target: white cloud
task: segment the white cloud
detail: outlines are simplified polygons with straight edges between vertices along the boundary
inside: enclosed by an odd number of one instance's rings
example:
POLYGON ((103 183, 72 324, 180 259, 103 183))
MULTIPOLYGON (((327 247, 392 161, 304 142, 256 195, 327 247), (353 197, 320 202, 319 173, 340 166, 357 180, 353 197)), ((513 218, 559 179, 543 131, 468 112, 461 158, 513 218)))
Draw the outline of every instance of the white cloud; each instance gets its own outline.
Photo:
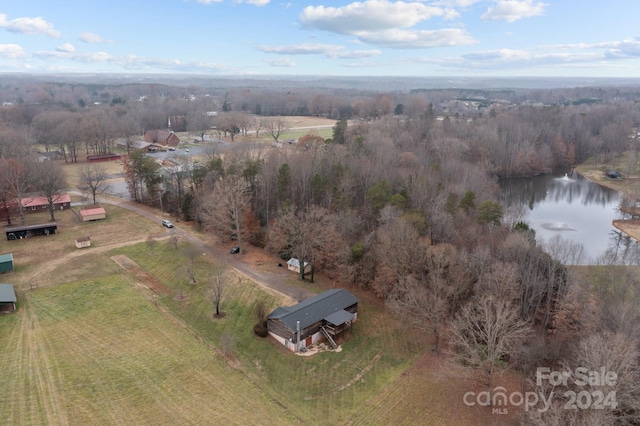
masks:
POLYGON ((101 35, 89 32, 82 32, 78 37, 79 40, 86 43, 101 43, 105 42, 105 41, 101 35))
POLYGON ((535 52, 522 50, 502 49, 498 49, 464 55, 462 56, 462 60, 454 65, 466 68, 472 67, 479 69, 486 69, 525 68, 532 69, 559 65, 566 66, 572 66, 598 63, 606 59, 602 53, 592 52, 565 52, 561 53, 535 52))
POLYGON ((297 44, 299 45, 277 46, 260 46, 259 49, 264 52, 268 53, 285 54, 327 54, 336 50, 343 49, 343 47, 338 45, 322 44, 297 44))
POLYGON ((27 56, 22 47, 16 44, 0 44, 0 58, 11 59, 17 59, 22 58, 27 56))
POLYGON ((69 43, 65 43, 62 45, 57 47, 56 50, 59 52, 71 53, 75 52, 75 49, 73 45, 69 43))
POLYGON ((235 0, 235 2, 240 4, 243 3, 261 7, 262 6, 264 6, 270 3, 270 0, 235 0))
POLYGON ((489 21, 492 20, 503 20, 509 22, 514 22, 520 19, 543 15, 547 4, 540 2, 536 2, 533 0, 497 0, 494 7, 490 7, 485 14, 481 15, 481 19, 489 21))
POLYGON ((338 51, 328 55, 328 56, 337 58, 342 59, 356 59, 369 58, 377 56, 383 53, 379 50, 372 49, 374 50, 365 50, 343 51, 338 51))
POLYGON ((444 46, 469 45, 477 41, 460 29, 416 30, 408 29, 426 20, 436 17, 444 19, 451 19, 459 17, 458 13, 452 9, 429 6, 418 2, 391 2, 387 0, 367 0, 361 3, 357 2, 339 8, 319 6, 307 6, 298 17, 304 27, 327 31, 339 34, 356 36, 360 42, 393 48, 428 48, 444 46))
POLYGON ((223 1, 224 0, 195 0, 197 3, 206 4, 206 5, 214 3, 219 3, 223 1))
POLYGON ((275 58, 273 59, 268 59, 264 60, 264 62, 274 67, 295 67, 296 63, 290 59, 288 58, 275 58))
POLYGON ((436 6, 449 7, 463 7, 461 8, 467 7, 485 0, 438 0, 440 1, 435 1, 431 3, 436 6))
POLYGON ((379 31, 397 28, 408 28, 433 17, 443 17, 451 12, 442 8, 429 6, 416 2, 406 3, 401 1, 391 2, 384 0, 367 0, 363 2, 357 2, 341 7, 308 6, 301 12, 299 19, 304 27, 318 29, 336 33, 349 35, 364 31, 379 31))
POLYGON ((260 46, 259 49, 264 52, 285 55, 322 55, 331 58, 345 59, 366 58, 376 56, 382 53, 378 50, 359 50, 349 51, 344 48, 344 46, 327 44, 315 44, 310 43, 304 44, 282 46, 260 46))
POLYGON ((53 37, 60 37, 61 33, 54 29, 53 24, 47 22, 41 17, 32 18, 24 17, 18 18, 11 20, 7 20, 7 14, 0 14, 0 28, 4 28, 11 32, 26 34, 41 34, 53 37))
POLYGON ((476 44, 477 41, 460 29, 445 29, 441 30, 391 30, 376 32, 371 32, 358 34, 359 39, 366 43, 393 48, 428 48, 476 44))

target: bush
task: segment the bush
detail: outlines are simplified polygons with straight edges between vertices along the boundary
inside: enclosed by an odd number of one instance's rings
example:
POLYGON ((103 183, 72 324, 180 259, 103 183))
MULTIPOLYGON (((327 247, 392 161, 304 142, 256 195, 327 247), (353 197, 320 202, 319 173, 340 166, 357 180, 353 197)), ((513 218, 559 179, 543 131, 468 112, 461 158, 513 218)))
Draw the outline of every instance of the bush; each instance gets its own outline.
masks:
POLYGON ((261 323, 258 323, 254 325, 253 330, 256 335, 260 337, 267 337, 268 335, 268 331, 265 325, 261 323))

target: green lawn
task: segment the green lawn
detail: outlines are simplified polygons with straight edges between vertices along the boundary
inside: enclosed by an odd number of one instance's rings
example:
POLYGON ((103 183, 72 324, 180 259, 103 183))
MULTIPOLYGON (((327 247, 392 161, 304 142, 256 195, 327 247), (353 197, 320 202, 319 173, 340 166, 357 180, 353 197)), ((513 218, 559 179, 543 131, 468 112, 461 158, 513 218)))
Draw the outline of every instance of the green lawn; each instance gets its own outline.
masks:
POLYGON ((79 425, 130 424, 263 424, 267 418, 278 424, 296 423, 295 418, 269 398, 243 374, 233 369, 208 345, 188 333, 141 296, 122 275, 112 275, 89 281, 77 282, 29 292, 18 314, 0 317, 0 345, 3 349, 0 366, 4 374, 4 390, 0 395, 0 411, 6 424, 75 424, 79 425))
POLYGON ((287 351, 269 339, 255 337, 252 331, 255 320, 252 310, 253 304, 257 299, 264 299, 272 309, 279 305, 279 301, 268 295, 257 285, 249 281, 236 279, 228 287, 221 308, 226 315, 221 319, 213 319, 214 308, 206 298, 205 271, 213 267, 203 260, 198 260, 203 270, 200 283, 195 285, 184 284, 175 279, 174 271, 183 259, 175 255, 176 250, 167 243, 156 249, 152 257, 139 247, 131 246, 115 250, 134 260, 147 271, 151 271, 167 287, 178 293, 181 285, 186 301, 177 301, 171 296, 160 297, 160 302, 205 339, 218 346, 222 335, 232 336, 234 344, 233 354, 238 358, 242 370, 250 380, 298 417, 314 424, 342 424, 358 414, 362 406, 378 393, 406 368, 416 355, 394 321, 377 301, 360 300, 358 319, 341 351, 324 353, 309 357, 299 357, 287 351))

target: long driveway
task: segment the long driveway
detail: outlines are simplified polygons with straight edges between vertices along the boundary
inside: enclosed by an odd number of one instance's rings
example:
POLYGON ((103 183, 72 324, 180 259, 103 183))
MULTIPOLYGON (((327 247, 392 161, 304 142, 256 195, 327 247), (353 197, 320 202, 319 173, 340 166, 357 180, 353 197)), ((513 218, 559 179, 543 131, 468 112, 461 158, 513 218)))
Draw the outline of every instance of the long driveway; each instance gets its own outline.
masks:
MULTIPOLYGON (((274 263, 273 268, 268 271, 257 270, 247 263, 242 261, 242 255, 232 255, 224 248, 209 244, 186 230, 181 228, 179 224, 174 223, 174 228, 167 230, 168 234, 176 235, 188 241, 203 252, 218 259, 254 282, 279 294, 287 296, 296 302, 313 295, 312 291, 307 291, 303 288, 291 285, 287 281, 291 276, 291 272, 284 268, 279 267, 274 263)), ((162 217, 158 215, 157 210, 111 196, 99 196, 98 202, 113 205, 126 209, 145 217, 161 226, 162 217)), ((73 194, 81 194, 75 191, 68 191, 73 194)), ((252 250, 261 250, 256 247, 252 250)))

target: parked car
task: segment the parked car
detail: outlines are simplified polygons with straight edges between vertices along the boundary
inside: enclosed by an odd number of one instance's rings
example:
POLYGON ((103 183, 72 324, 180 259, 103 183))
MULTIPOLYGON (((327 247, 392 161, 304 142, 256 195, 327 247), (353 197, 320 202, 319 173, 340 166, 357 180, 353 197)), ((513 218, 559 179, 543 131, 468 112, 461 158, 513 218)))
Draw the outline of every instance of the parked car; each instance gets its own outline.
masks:
POLYGON ((168 228, 172 228, 174 227, 173 223, 169 220, 162 220, 162 225, 168 228))
POLYGON ((230 251, 231 254, 236 254, 240 253, 240 247, 233 247, 230 251))

